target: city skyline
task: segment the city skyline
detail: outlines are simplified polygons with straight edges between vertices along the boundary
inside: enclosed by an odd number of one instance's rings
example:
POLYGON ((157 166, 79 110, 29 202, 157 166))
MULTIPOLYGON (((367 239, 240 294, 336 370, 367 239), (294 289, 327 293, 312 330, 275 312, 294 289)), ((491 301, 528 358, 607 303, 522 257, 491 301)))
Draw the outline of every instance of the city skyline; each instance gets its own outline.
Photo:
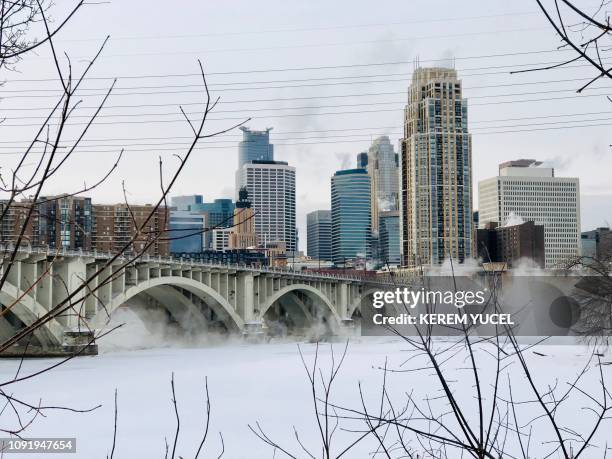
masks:
MULTIPOLYGON (((100 121, 87 137, 87 148, 70 160, 73 168, 84 172, 59 182, 51 180, 45 194, 54 195, 98 178, 96 173, 112 162, 121 145, 126 144, 125 159, 109 182, 89 195, 97 202, 123 202, 121 183, 125 179, 128 200, 141 205, 157 198, 158 156, 162 156, 165 170, 170 170, 189 130, 176 106, 183 103, 188 114, 196 111, 199 101, 196 57, 203 58, 213 95, 222 97, 210 129, 224 128, 252 117, 247 125, 255 131, 274 126, 275 158, 300 168, 296 191, 299 235, 306 235, 306 213, 330 207, 327 179, 337 170, 353 164, 356 153, 367 150, 374 138, 387 134, 396 150, 401 133, 401 118, 407 86, 417 57, 423 65, 449 64, 452 56, 464 82, 464 94, 470 100, 475 182, 495 174, 498 162, 532 156, 552 163, 560 174, 582 178, 582 230, 606 225, 612 214, 612 188, 602 171, 612 166, 606 125, 571 129, 565 126, 605 124, 605 121, 582 121, 599 118, 610 108, 600 82, 576 96, 577 80, 590 77, 587 68, 575 67, 549 72, 530 72, 512 75, 508 72, 562 60, 566 52, 555 50, 559 42, 531 3, 493 1, 479 7, 439 1, 440 19, 430 18, 426 1, 411 6, 385 2, 376 11, 357 1, 348 11, 341 2, 329 7, 324 23, 320 24, 319 1, 303 5, 298 16, 280 2, 269 2, 270 9, 289 14, 283 27, 273 28, 253 4, 241 3, 237 11, 189 2, 194 14, 187 16, 177 8, 167 12, 176 24, 185 22, 185 30, 172 26, 164 33, 171 37, 153 52, 146 45, 156 16, 142 17, 134 24, 130 19, 144 3, 136 1, 127 5, 105 4, 82 10, 78 21, 58 37, 58 47, 69 54, 78 68, 109 32, 111 38, 92 81, 87 82, 88 93, 99 95, 115 75, 119 77, 116 95, 112 95, 100 121), (141 124, 131 122, 135 113, 167 113, 163 116, 147 115, 141 124), (399 17, 410 17, 410 27, 388 17, 392 7, 399 17), (221 26, 230 17, 235 29, 231 34, 221 26), (195 31, 205 27, 210 35, 183 32, 193 26, 195 31), (430 30, 445 18, 443 33, 430 30), (158 88, 166 83, 177 87, 165 92, 158 88), (192 76, 167 78, 168 73, 192 76), (275 42, 285 38, 286 48, 275 42), (129 89, 142 86, 154 88, 143 90, 129 89), (318 70, 286 70, 325 67, 318 70)), ((178 195, 202 194, 208 202, 216 198, 235 198, 236 145, 243 133, 236 129, 200 149, 172 192, 178 195), (205 166, 213 158, 217 165, 214 171, 205 166)), ((33 85, 13 73, 3 88, 8 92, 1 105, 6 109, 47 107, 49 98, 22 98, 33 85)), ((48 53, 44 51, 20 64, 24 74, 35 73, 39 79, 52 78, 47 65, 48 53)), ((7 149, 29 137, 31 129, 23 125, 6 132, 7 149)), ((58 87, 52 80, 40 84, 46 96, 58 87)), ((17 116, 41 115, 41 111, 27 110, 17 116)), ((10 168, 11 155, 2 156, 4 167, 10 168)), ((87 97, 83 105, 94 106, 94 98, 87 97)), ((22 120, 10 124, 33 124, 22 120)))

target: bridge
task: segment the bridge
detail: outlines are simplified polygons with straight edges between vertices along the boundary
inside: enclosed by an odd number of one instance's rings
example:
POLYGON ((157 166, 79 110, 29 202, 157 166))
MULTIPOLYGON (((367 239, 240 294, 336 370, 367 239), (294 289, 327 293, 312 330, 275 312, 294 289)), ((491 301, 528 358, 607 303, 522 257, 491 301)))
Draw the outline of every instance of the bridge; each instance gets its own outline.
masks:
MULTIPOLYGON (((145 255, 132 262, 122 257, 109 264, 112 254, 32 248, 22 248, 18 253, 0 293, 2 312, 0 319, 0 339, 4 341, 66 299, 68 294, 83 285, 84 279, 93 278, 88 284, 89 293, 69 311, 56 317, 34 333, 32 343, 45 351, 64 349, 70 338, 86 330, 103 330, 116 310, 127 307, 144 317, 161 312, 168 322, 180 327, 186 333, 201 333, 211 329, 239 333, 248 337, 291 330, 298 331, 317 327, 324 333, 335 334, 344 327, 349 327, 362 302, 377 289, 389 287, 390 283, 382 279, 354 276, 343 273, 333 274, 297 271, 274 268, 189 262, 145 255)), ((7 268, 5 259, 0 272, 7 268)))

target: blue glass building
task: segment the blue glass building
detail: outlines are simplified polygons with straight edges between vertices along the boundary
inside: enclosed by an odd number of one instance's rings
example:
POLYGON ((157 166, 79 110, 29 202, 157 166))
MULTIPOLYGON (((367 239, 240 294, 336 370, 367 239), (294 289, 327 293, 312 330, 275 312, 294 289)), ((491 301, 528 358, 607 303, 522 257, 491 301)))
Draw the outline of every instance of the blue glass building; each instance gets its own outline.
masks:
POLYGON ((169 227, 170 249, 171 254, 203 252, 204 248, 205 228, 206 216, 203 214, 194 213, 190 211, 172 210, 170 213, 169 227))
POLYGON ((235 204, 231 199, 216 199, 211 203, 191 204, 188 209, 193 213, 205 214, 206 220, 206 227, 208 230, 206 231, 204 241, 205 249, 210 249, 212 246, 212 229, 217 228, 223 228, 232 226, 235 204))
POLYGON ((383 265, 398 266, 401 262, 401 256, 400 252, 401 248, 400 231, 399 211, 382 211, 379 215, 379 237, 380 255, 383 265))
POLYGON ((243 140, 239 144, 239 155, 238 170, 241 170, 243 165, 252 161, 274 161, 273 146, 269 141, 269 133, 272 128, 268 128, 263 131, 259 131, 251 130, 243 126, 240 127, 243 133, 243 140))
POLYGON ((331 206, 332 228, 332 261, 337 265, 344 265, 348 261, 357 258, 371 258, 371 200, 370 196, 371 180, 366 170, 361 168, 337 171, 331 180, 331 206))

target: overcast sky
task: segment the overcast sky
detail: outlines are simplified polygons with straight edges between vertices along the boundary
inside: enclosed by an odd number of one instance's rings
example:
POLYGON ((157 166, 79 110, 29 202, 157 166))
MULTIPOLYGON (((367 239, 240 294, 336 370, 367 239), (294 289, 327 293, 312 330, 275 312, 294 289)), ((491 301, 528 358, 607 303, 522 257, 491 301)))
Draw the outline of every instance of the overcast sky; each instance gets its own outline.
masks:
MULTIPOLYGON (((526 157, 551 162, 559 176, 577 176, 581 179, 583 229, 612 223, 612 106, 604 95, 612 93, 610 82, 602 81, 578 97, 573 91, 594 72, 584 64, 559 70, 512 75, 508 71, 562 61, 571 54, 557 51, 558 39, 532 0, 428 1, 235 1, 231 2, 118 0, 84 7, 61 34, 56 46, 72 57, 75 70, 81 69, 107 35, 112 37, 84 87, 82 107, 73 122, 82 124, 113 79, 118 78, 117 87, 80 151, 72 159, 67 174, 47 186, 46 194, 69 192, 96 179, 111 165, 122 144, 127 152, 118 170, 109 181, 89 195, 97 202, 122 201, 121 181, 125 181, 132 203, 152 202, 159 196, 158 159, 161 155, 168 173, 178 162, 171 156, 182 152, 192 130, 182 119, 177 105, 184 104, 187 112, 198 112, 202 98, 197 59, 203 60, 213 94, 222 98, 206 131, 212 132, 251 117, 247 125, 253 129, 274 128, 271 134, 276 158, 297 167, 297 214, 302 249, 305 242, 305 213, 330 206, 330 176, 341 167, 354 166, 356 153, 366 150, 374 137, 387 134, 396 147, 401 136, 403 108, 415 58, 423 65, 453 65, 457 68, 469 103, 469 124, 473 137, 474 191, 479 180, 495 175, 499 162, 526 157)), ((31 137, 47 107, 54 104, 58 83, 46 48, 19 64, 19 73, 2 73, 0 116, 7 118, 0 126, 0 164, 6 172, 17 157, 14 153, 31 137)), ((201 144, 172 194, 202 194, 205 200, 232 196, 240 131, 236 131, 201 144)), ((53 11, 60 19, 67 0, 53 11)))

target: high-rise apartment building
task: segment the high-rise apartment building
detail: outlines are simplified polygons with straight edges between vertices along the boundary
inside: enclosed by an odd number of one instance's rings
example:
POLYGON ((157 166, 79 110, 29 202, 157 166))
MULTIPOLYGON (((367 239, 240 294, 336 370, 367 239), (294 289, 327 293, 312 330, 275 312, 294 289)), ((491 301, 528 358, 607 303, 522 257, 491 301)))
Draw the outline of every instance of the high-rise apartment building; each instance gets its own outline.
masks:
POLYGON ((400 164, 400 216, 402 243, 402 264, 409 267, 442 263, 448 257, 462 262, 472 256, 472 180, 471 139, 468 130, 468 111, 467 100, 462 97, 462 82, 458 79, 456 70, 448 68, 417 68, 413 74, 404 115, 404 137, 401 141, 400 164))
POLYGON ((523 160, 505 162, 499 166, 499 176, 479 182, 479 224, 482 229, 487 223, 494 222, 501 226, 508 225, 514 218, 533 222, 544 227, 545 253, 545 268, 561 267, 567 259, 579 255, 581 238, 580 221, 579 178, 556 177, 552 167, 540 167, 542 163, 532 160, 523 160))
POLYGON ((284 242, 287 252, 297 251, 296 216, 296 203, 295 199, 296 183, 295 167, 289 166, 287 162, 275 161, 264 161, 254 160, 248 163, 243 164, 242 169, 237 172, 238 181, 246 187, 251 204, 255 214, 255 231, 260 246, 266 246, 272 243, 284 242))
POLYGON ((374 140, 368 152, 368 158, 366 168, 371 179, 372 191, 371 190, 372 228, 374 232, 379 232, 379 213, 385 211, 393 211, 398 210, 399 198, 399 181, 398 158, 388 136, 381 136, 374 140))
MULTIPOLYGON (((20 202, 13 202, 3 217, 0 226, 0 239, 4 242, 15 242, 26 220, 31 207, 33 207, 22 241, 22 245, 29 245, 54 249, 60 248, 74 250, 90 250, 92 246, 92 208, 91 199, 87 197, 71 196, 46 196, 40 197, 34 205, 31 200, 24 200, 20 202)), ((4 204, 0 203, 0 212, 4 211, 4 204)))
POLYGON ((475 229, 475 251, 478 257, 483 263, 504 263, 511 267, 518 261, 527 260, 544 269, 545 264, 545 254, 544 231, 543 225, 537 225, 532 221, 527 221, 522 223, 500 226, 495 222, 486 223, 485 228, 475 229))
POLYGON ((359 258, 367 259, 371 257, 371 181, 366 169, 359 168, 337 171, 331 180, 332 254, 332 261, 337 265, 345 266, 347 261, 359 258))
POLYGON ((307 255, 313 259, 331 261, 332 259, 332 235, 331 210, 316 210, 307 214, 307 255))
POLYGON ((115 204, 111 205, 95 204, 91 207, 93 211, 93 248, 99 251, 108 252, 117 252, 125 249, 125 253, 131 254, 143 252, 156 256, 168 256, 170 251, 168 237, 169 209, 161 206, 154 211, 154 205, 137 205, 115 204), (141 233, 130 245, 131 240, 136 234, 136 229, 144 226, 141 233))

